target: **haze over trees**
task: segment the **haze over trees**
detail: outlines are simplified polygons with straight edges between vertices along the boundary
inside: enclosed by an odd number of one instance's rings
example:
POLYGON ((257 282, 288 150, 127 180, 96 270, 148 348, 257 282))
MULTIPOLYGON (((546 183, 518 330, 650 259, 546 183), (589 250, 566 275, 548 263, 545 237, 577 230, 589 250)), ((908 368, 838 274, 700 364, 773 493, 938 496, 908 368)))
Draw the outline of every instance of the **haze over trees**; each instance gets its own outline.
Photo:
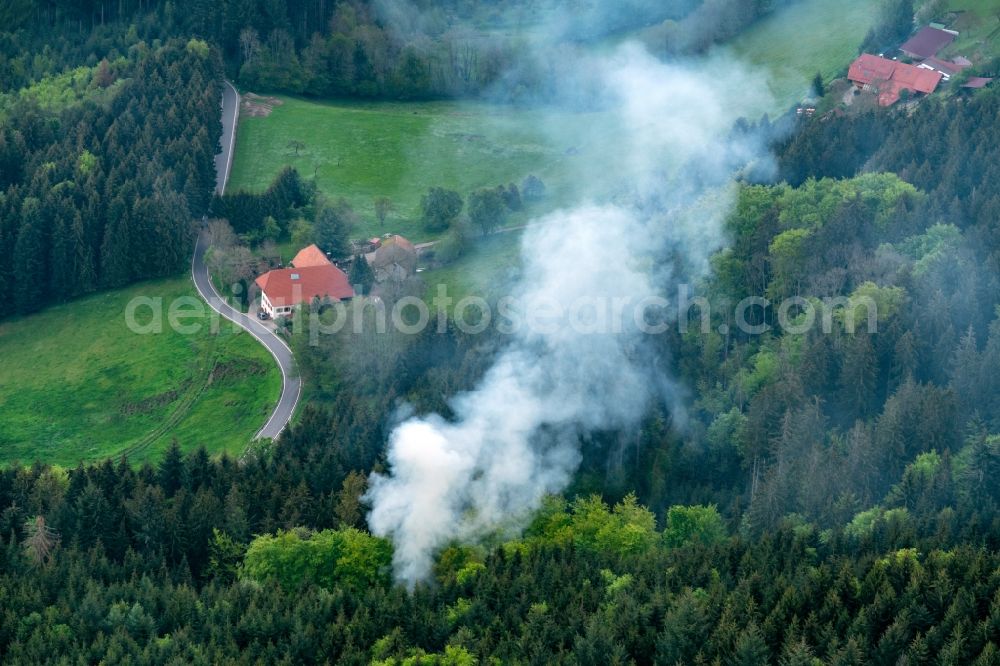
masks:
POLYGON ((446 230, 462 211, 464 207, 464 202, 460 194, 454 191, 439 187, 433 187, 421 198, 421 210, 425 229, 430 232, 441 232, 446 230))
MULTIPOLYGON (((555 81, 549 64, 559 60, 559 48, 537 60, 527 58, 521 41, 502 38, 502 31, 481 31, 482 26, 514 28, 522 25, 542 29, 563 46, 592 42, 623 31, 646 29, 643 39, 657 52, 697 54, 735 34, 790 1, 698 0, 665 3, 637 0, 621 3, 586 3, 567 8, 557 3, 511 0, 486 5, 455 0, 433 3, 379 3, 370 1, 294 0, 279 3, 250 0, 152 0, 143 3, 77 2, 42 4, 20 1, 5 6, 5 14, 16 17, 2 24, 13 30, 23 24, 58 31, 65 29, 75 38, 92 29, 101 30, 102 50, 108 50, 109 26, 132 27, 142 39, 195 36, 217 46, 239 83, 245 87, 325 97, 355 97, 406 100, 506 93, 527 97, 543 94, 555 81), (520 73, 516 83, 500 79, 514 69, 520 73)), ((17 89, 35 79, 27 52, 12 61, 0 54, 0 74, 17 89)))
MULTIPOLYGON (((385 446, 395 413, 453 413, 452 397, 476 386, 506 344, 502 331, 464 332, 451 316, 413 336, 376 326, 380 302, 345 309, 347 326, 314 342, 303 325, 288 323, 290 343, 310 393, 298 419, 278 441, 233 458, 171 447, 157 464, 113 460, 67 469, 29 460, 0 469, 0 654, 7 663, 401 663, 872 664, 996 664, 1000 659, 1000 136, 1000 92, 989 88, 966 99, 928 99, 911 114, 884 110, 782 122, 774 144, 777 178, 738 182, 726 224, 727 246, 711 257, 712 274, 692 287, 714 310, 692 307, 677 325, 650 341, 648 362, 690 389, 672 406, 652 405, 635 428, 605 428, 581 439, 579 466, 565 495, 548 497, 521 533, 486 534, 479 545, 448 544, 435 554, 432 578, 409 591, 390 580, 391 544, 364 531, 368 478, 386 465, 385 446), (782 329, 779 302, 787 298, 829 311, 828 328, 782 329), (771 299, 747 314, 766 331, 753 335, 734 326, 732 305, 749 296, 771 299), (845 296, 875 303, 875 328, 845 296)), ((19 92, 0 100, 0 257, 0 287, 19 313, 88 291, 187 268, 195 219, 207 214, 230 220, 209 227, 234 280, 252 273, 238 239, 261 244, 278 237, 317 241, 330 254, 348 256, 352 211, 339 201, 320 201, 296 171, 287 169, 266 191, 212 197, 223 62, 247 81, 320 94, 405 97, 480 90, 508 54, 500 49, 489 58, 453 35, 418 48, 461 4, 428 5, 420 37, 393 39, 365 2, 173 2, 4 5, 1 47, 0 74, 19 92), (45 29, 71 38, 45 50, 45 29), (55 83, 51 76, 83 65, 86 71, 55 83)), ((494 230, 506 213, 546 195, 540 179, 465 194, 434 187, 423 200, 422 218, 458 252, 474 232, 494 230)), ((672 34, 713 7, 735 14, 716 34, 694 33, 703 47, 770 10, 771 3, 690 3, 675 19, 641 11, 609 15, 610 26, 638 16, 672 34)), ((685 258, 648 244, 634 258, 665 276, 685 258)), ((581 10, 579 33, 596 39, 601 25, 581 10)), ((370 284, 366 261, 357 256, 351 278, 370 284)), ((328 303, 302 317, 338 314, 328 303)))
POLYGON ((866 36, 861 47, 862 51, 877 53, 896 47, 908 38, 914 27, 914 0, 882 0, 880 7, 879 17, 877 22, 866 36))
POLYGON ((504 197, 497 188, 476 190, 469 197, 469 217, 472 223, 481 229, 483 235, 487 235, 503 224, 507 211, 504 197))

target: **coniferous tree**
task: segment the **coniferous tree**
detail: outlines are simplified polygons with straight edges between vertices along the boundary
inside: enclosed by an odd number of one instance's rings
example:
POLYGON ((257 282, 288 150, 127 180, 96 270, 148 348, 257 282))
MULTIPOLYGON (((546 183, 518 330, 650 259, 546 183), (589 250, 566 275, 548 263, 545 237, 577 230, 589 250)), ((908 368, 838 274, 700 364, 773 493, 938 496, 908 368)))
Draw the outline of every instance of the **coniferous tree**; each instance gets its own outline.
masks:
POLYGON ((16 280, 14 294, 14 306, 18 312, 25 313, 36 311, 42 307, 46 296, 47 277, 45 273, 46 262, 45 237, 39 201, 33 197, 25 200, 22 206, 20 227, 14 247, 13 274, 16 280))
POLYGON ((365 256, 361 255, 355 255, 352 265, 349 277, 351 283, 360 294, 368 294, 375 281, 375 276, 374 272, 365 256))
POLYGON ((978 411, 982 394, 983 383, 981 354, 979 353, 974 330, 970 327, 959 343, 958 347, 954 352, 951 363, 951 377, 950 386, 956 397, 958 403, 961 407, 961 417, 964 422, 978 411))
MULTIPOLYGON (((68 300, 74 295, 76 280, 74 239, 67 225, 67 220, 61 215, 57 215, 53 229, 53 234, 48 265, 52 267, 48 274, 49 290, 55 300, 62 301, 68 300)), ((72 224, 73 220, 71 218, 68 223, 72 224)))
POLYGON ((852 414, 867 416, 874 407, 874 402, 878 369, 874 349, 869 336, 860 332, 847 340, 840 373, 840 386, 845 404, 852 414))
POLYGON ((91 293, 96 287, 96 274, 92 250, 87 241, 85 227, 80 213, 75 213, 72 226, 70 230, 73 254, 72 258, 73 274, 75 282, 73 291, 73 295, 91 293))
POLYGON ((758 626, 751 622, 740 634, 737 639, 732 653, 725 662, 731 666, 758 666, 769 662, 770 658, 768 647, 758 626))
POLYGON ((184 459, 178 441, 173 439, 158 468, 158 481, 168 496, 173 496, 185 483, 186 472, 184 459))
POLYGON ((121 215, 111 218, 105 231, 101 247, 101 260, 100 264, 101 274, 100 284, 105 287, 118 287, 128 283, 134 277, 130 258, 133 245, 131 238, 132 234, 130 227, 131 217, 123 211, 121 215))
POLYGON ((812 84, 813 94, 817 97, 823 97, 826 93, 825 85, 822 73, 817 72, 813 79, 812 84))
POLYGON ((354 223, 354 212, 344 199, 335 204, 322 206, 317 212, 313 228, 315 243, 325 252, 335 258, 340 258, 350 255, 349 235, 354 223))

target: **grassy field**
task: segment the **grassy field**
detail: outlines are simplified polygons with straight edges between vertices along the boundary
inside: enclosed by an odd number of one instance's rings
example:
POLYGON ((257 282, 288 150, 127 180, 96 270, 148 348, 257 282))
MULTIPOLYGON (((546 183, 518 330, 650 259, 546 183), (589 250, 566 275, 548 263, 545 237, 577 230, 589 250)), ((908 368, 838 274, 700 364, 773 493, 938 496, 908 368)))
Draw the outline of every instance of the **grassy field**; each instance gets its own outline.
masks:
POLYGON ((469 252, 456 261, 444 267, 425 273, 423 277, 427 287, 428 298, 433 298, 437 293, 438 286, 442 285, 447 288, 447 294, 456 300, 468 295, 472 295, 489 299, 507 294, 506 288, 517 275, 520 262, 520 241, 522 233, 519 229, 506 233, 495 234, 478 241, 469 252))
POLYGON ((987 59, 1000 54, 1000 0, 950 0, 944 4, 946 11, 959 13, 956 18, 948 27, 960 32, 959 38, 943 53, 949 56, 961 55, 977 61, 987 59))
MULTIPOLYGON (((209 315, 182 320, 182 324, 202 324, 198 333, 186 335, 172 331, 165 311, 174 298, 195 296, 188 278, 149 283, 96 295, 34 315, 0 324, 0 351, 5 363, 0 379, 0 464, 38 460, 64 465, 127 454, 133 462, 157 459, 175 437, 185 449, 203 445, 211 452, 239 454, 266 419, 280 393, 281 377, 269 353, 247 334, 235 332, 232 325, 221 319, 217 334, 211 334, 209 315), (129 330, 124 317, 129 300, 143 295, 163 299, 163 333, 140 335, 129 330)), ((140 324, 150 322, 150 308, 139 308, 136 317, 140 324)))
POLYGON ((844 71, 857 54, 859 46, 876 19, 879 3, 872 0, 801 0, 757 24, 732 42, 730 48, 735 55, 769 71, 771 78, 770 85, 776 104, 775 112, 782 112, 808 95, 813 77, 819 71, 827 81, 844 71))
MULTIPOLYGON (((353 231, 354 238, 398 232, 417 242, 432 239, 419 222, 419 200, 431 185, 455 189, 465 196, 473 189, 520 181, 529 174, 539 175, 550 193, 544 204, 509 220, 515 226, 560 205, 581 200, 581 194, 596 198, 606 193, 590 190, 580 193, 579 184, 613 181, 605 176, 615 172, 615 159, 626 159, 611 133, 598 134, 594 115, 558 112, 546 109, 522 109, 474 103, 370 104, 321 102, 280 96, 281 103, 266 117, 241 116, 230 189, 262 190, 287 165, 295 166, 306 179, 313 179, 326 197, 345 197, 361 216, 361 227, 353 231), (373 199, 387 195, 396 207, 383 227, 375 220, 373 199), (305 144, 296 154, 292 142, 305 144)), ((768 112, 781 112, 807 94, 813 75, 819 70, 829 79, 846 68, 875 18, 878 4, 867 0, 802 0, 755 26, 728 47, 734 55, 768 71, 776 106, 768 112)), ((454 265, 425 275, 429 284, 441 281, 461 291, 482 292, 477 282, 490 283, 517 262, 516 234, 504 234, 454 265)))
POLYGON ((548 189, 550 206, 564 199, 572 188, 574 175, 599 167, 605 138, 587 134, 593 124, 589 114, 556 113, 545 110, 522 110, 476 103, 377 104, 373 105, 322 103, 282 97, 284 103, 266 117, 242 117, 229 189, 263 190, 284 165, 294 165, 306 179, 315 177, 320 190, 329 197, 345 197, 362 217, 362 227, 354 231, 357 236, 395 232, 417 241, 428 238, 418 221, 420 197, 432 186, 444 186, 458 191, 464 196, 475 189, 520 181, 530 173, 541 177, 548 189), (387 195, 396 208, 382 228, 375 220, 373 198, 387 195), (288 146, 292 140, 306 144, 298 156, 288 146))
MULTIPOLYGON (((396 232, 418 241, 428 238, 417 219, 420 199, 430 186, 445 186, 465 194, 477 188, 519 181, 532 172, 542 178, 550 190, 551 206, 566 201, 582 175, 590 184, 601 179, 588 177, 609 168, 608 159, 620 152, 612 136, 594 134, 593 128, 599 125, 590 114, 562 113, 544 109, 523 109, 475 103, 374 104, 321 102, 280 96, 281 103, 266 117, 241 116, 230 189, 262 190, 286 164, 295 166, 305 178, 313 178, 326 196, 346 198, 363 217, 356 236, 396 232), (373 198, 387 195, 396 207, 383 228, 375 220, 373 198), (291 142, 300 142, 306 146, 296 153, 291 142)), ((776 106, 768 111, 781 112, 808 93, 812 78, 818 70, 828 79, 846 68, 875 18, 878 5, 870 0, 801 0, 755 26, 727 47, 734 55, 768 71, 776 106)))

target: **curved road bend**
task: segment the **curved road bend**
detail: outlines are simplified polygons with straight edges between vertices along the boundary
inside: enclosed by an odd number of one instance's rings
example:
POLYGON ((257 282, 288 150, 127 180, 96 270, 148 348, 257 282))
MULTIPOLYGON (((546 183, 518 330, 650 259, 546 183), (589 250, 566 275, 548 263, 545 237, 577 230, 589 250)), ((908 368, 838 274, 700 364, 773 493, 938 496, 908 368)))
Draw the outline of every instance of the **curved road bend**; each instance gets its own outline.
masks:
POLYGON ((247 331, 269 350, 276 360, 282 373, 283 384, 280 399, 270 418, 255 437, 277 438, 291 419, 300 396, 301 388, 301 380, 295 369, 292 352, 285 342, 254 318, 231 307, 218 293, 211 282, 203 256, 208 246, 202 234, 197 241, 192 264, 192 275, 196 288, 210 307, 224 317, 247 331))
MULTIPOLYGON (((211 281, 204 259, 207 244, 204 234, 199 234, 192 260, 192 278, 199 293, 212 309, 251 334, 270 351, 279 365, 282 375, 282 390, 278 404, 268 420, 254 438, 277 438, 291 420, 301 394, 301 380, 295 368, 292 352, 286 343, 256 319, 233 308, 219 295, 211 281)), ((222 105, 222 121, 223 125, 222 150, 215 158, 217 174, 217 192, 223 193, 227 182, 232 163, 240 97, 235 88, 226 80, 224 87, 222 105)))

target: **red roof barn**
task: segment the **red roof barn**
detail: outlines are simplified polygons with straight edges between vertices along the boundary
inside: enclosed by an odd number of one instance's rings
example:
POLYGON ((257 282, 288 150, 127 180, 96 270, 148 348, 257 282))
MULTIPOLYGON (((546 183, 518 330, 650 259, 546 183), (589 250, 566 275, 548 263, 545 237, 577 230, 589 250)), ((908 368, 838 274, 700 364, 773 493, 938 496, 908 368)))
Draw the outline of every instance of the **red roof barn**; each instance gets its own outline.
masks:
POLYGON ((912 58, 919 59, 925 59, 935 56, 939 51, 952 43, 957 36, 951 32, 931 27, 924 27, 900 47, 900 51, 912 58))
POLYGON ((907 90, 913 93, 929 94, 935 90, 944 76, 939 72, 910 65, 868 54, 863 54, 850 66, 848 78, 863 89, 870 89, 878 93, 878 99, 881 106, 891 106, 898 101, 903 90, 907 90))

